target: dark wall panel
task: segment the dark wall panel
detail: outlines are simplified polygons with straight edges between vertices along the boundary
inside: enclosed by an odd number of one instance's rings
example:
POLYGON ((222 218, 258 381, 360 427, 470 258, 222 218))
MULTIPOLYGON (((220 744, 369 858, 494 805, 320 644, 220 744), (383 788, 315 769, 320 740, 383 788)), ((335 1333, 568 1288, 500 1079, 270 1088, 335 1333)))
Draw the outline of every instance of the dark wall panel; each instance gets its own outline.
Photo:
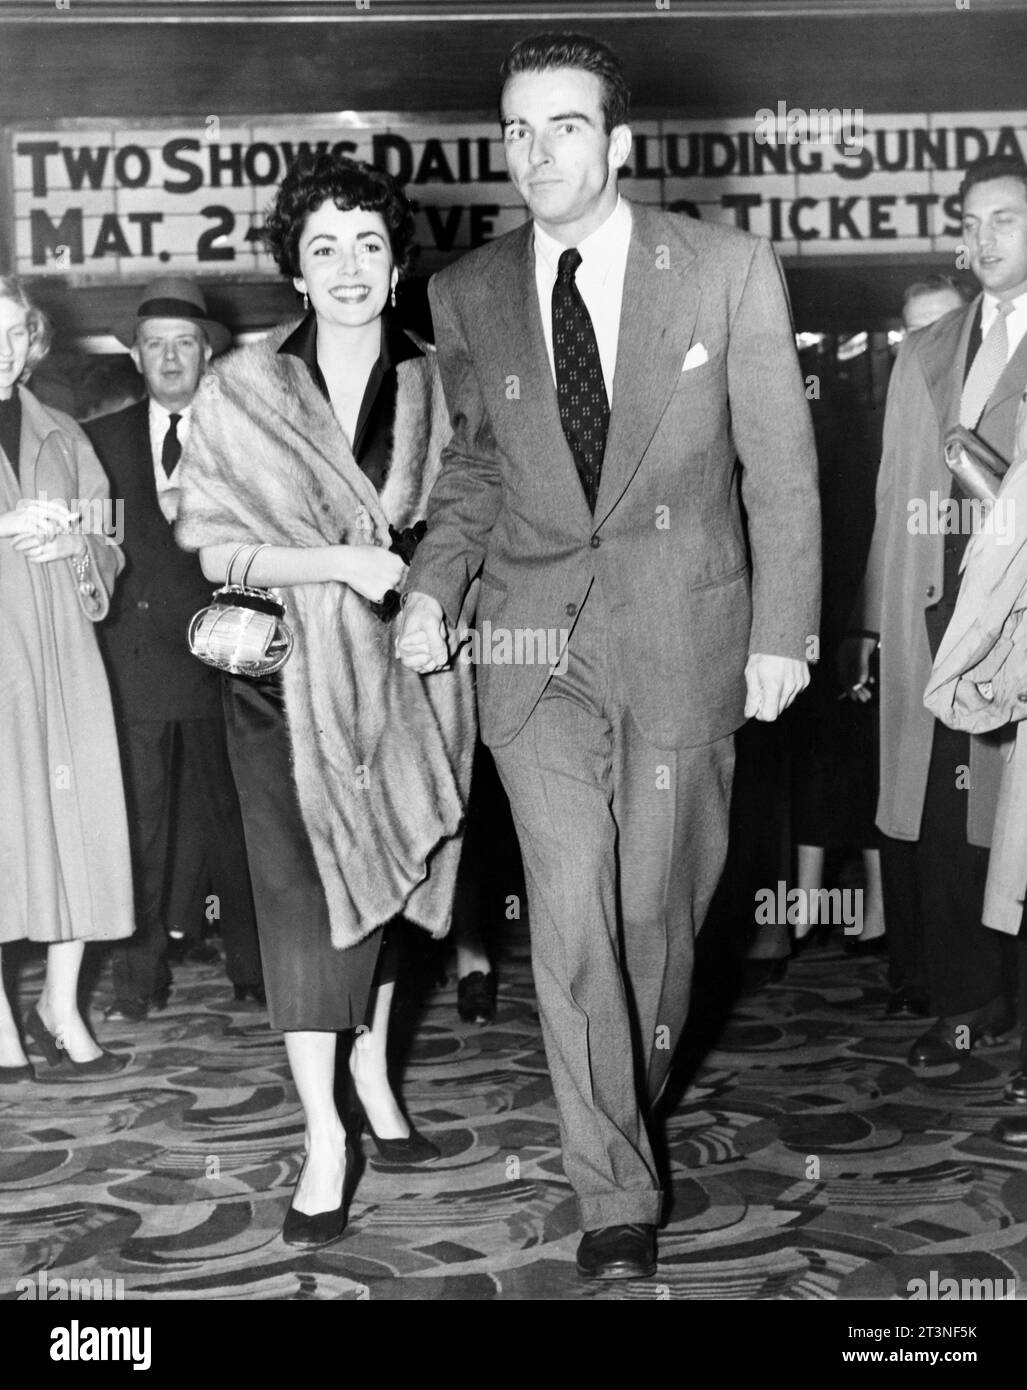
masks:
MULTIPOLYGON (((537 26, 499 21, 329 24, 98 24, 57 16, 43 24, 0 23, 0 123, 64 116, 197 116, 353 109, 486 111, 495 105, 497 67, 510 44, 537 26)), ((667 13, 630 20, 590 23, 587 28, 616 45, 627 61, 639 109, 702 116, 742 115, 784 99, 791 105, 863 107, 866 112, 1021 108, 1024 104, 1022 61, 1027 52, 1027 12, 955 11, 949 14, 711 21, 676 18, 667 13)))

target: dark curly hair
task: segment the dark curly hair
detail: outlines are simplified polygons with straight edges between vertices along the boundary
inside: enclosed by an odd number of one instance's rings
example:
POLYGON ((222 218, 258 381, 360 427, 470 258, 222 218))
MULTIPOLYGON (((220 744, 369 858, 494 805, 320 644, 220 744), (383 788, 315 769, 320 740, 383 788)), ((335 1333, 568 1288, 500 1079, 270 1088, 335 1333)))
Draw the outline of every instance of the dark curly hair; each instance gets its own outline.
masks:
POLYGON ((283 275, 293 278, 301 274, 298 251, 300 238, 308 216, 330 199, 342 212, 357 208, 378 213, 387 227, 393 260, 400 276, 407 274, 414 259, 414 219, 408 202, 391 175, 368 164, 340 154, 322 153, 315 155, 301 155, 290 167, 268 212, 263 229, 263 241, 283 275))

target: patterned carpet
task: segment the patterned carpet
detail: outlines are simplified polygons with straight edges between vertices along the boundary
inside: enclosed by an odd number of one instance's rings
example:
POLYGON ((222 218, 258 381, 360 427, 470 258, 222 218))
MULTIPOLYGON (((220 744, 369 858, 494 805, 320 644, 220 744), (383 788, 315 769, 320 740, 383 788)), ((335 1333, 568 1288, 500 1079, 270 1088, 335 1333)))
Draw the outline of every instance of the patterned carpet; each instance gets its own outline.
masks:
MULTIPOLYGON (((835 944, 807 950, 781 983, 735 1003, 726 1022, 709 1009, 698 1025, 717 1036, 682 1082, 667 1124, 665 1156, 673 1192, 655 1280, 588 1285, 575 1276, 576 1217, 561 1170, 554 1107, 540 1038, 523 929, 503 943, 499 1019, 486 1029, 458 1022, 453 981, 406 1005, 399 1022, 412 1032, 402 1090, 412 1116, 444 1151, 434 1166, 398 1170, 379 1167, 370 1140, 346 1235, 336 1246, 304 1255, 283 1245, 279 1233, 297 1174, 303 1123, 280 1043, 258 1006, 235 1004, 218 966, 181 968, 168 1011, 141 1025, 99 1023, 100 1041, 132 1052, 130 1068, 107 1082, 0 1087, 0 1298, 14 1299, 16 1279, 46 1268, 49 1277, 122 1279, 125 1299, 626 1300, 636 1299, 811 1300, 907 1298, 911 1278, 1014 1278, 1019 1297, 1027 1290, 1027 1163, 988 1136, 1003 1107, 1001 1085, 1016 1062, 1015 1044, 970 1055, 949 1073, 919 1079, 902 1062, 917 1025, 883 1022, 884 974, 879 962, 848 959, 835 944)), ((33 956, 20 968, 21 1001, 34 999, 41 966, 33 956)), ((103 975, 92 1006, 97 1019, 110 991, 103 975)))

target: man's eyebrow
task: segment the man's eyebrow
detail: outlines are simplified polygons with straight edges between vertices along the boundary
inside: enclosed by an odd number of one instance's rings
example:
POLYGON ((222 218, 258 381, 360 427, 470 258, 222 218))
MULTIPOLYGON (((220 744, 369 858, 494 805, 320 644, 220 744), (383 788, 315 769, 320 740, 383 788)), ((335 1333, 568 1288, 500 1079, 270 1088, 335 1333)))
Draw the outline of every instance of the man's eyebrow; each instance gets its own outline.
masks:
MULTIPOLYGON (((570 111, 563 113, 558 113, 546 118, 546 123, 557 123, 572 120, 577 120, 592 125, 595 120, 585 112, 570 111)), ((503 127, 514 124, 531 124, 522 117, 515 114, 502 118, 501 123, 503 127)))

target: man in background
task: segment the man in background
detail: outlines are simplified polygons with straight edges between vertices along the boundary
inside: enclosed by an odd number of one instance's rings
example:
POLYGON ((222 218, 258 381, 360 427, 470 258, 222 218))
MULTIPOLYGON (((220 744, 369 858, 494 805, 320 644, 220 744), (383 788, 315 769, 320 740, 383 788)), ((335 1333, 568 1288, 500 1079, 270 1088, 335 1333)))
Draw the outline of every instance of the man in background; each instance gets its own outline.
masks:
POLYGON ((90 421, 84 427, 110 480, 112 497, 123 506, 125 568, 99 636, 111 686, 118 727, 132 842, 136 905, 136 935, 113 949, 114 1000, 105 1017, 137 1023, 166 1002, 170 981, 167 958, 211 962, 218 952, 202 942, 200 913, 220 923, 227 954, 227 970, 239 998, 263 999, 262 978, 240 812, 225 743, 218 674, 190 654, 186 634, 191 617, 210 602, 210 588, 195 557, 178 549, 171 530, 177 513, 177 466, 188 431, 192 401, 210 358, 231 344, 230 332, 208 316, 202 291, 188 279, 169 277, 151 283, 143 291, 135 313, 114 327, 146 382, 147 398, 125 409, 90 421))
POLYGON ((1027 379, 1027 166, 1017 159, 995 155, 968 166, 962 185, 963 235, 981 292, 972 302, 911 333, 899 352, 889 388, 874 534, 855 628, 843 661, 852 693, 865 691, 871 654, 880 638, 881 709, 879 827, 884 835, 885 911, 893 950, 909 948, 903 965, 906 1012, 927 1011, 936 1021, 909 1051, 909 1064, 918 1067, 949 1065, 975 1043, 992 1043, 1012 1026, 1012 961, 1005 942, 982 925, 981 914, 1003 745, 1000 735, 975 736, 946 727, 924 710, 922 698, 933 660, 955 606, 968 532, 939 524, 940 504, 950 497, 965 500, 944 463, 943 442, 951 426, 961 422, 1006 459, 1012 459, 1017 405, 1027 379), (918 996, 916 933, 922 933, 925 1001, 918 996))

